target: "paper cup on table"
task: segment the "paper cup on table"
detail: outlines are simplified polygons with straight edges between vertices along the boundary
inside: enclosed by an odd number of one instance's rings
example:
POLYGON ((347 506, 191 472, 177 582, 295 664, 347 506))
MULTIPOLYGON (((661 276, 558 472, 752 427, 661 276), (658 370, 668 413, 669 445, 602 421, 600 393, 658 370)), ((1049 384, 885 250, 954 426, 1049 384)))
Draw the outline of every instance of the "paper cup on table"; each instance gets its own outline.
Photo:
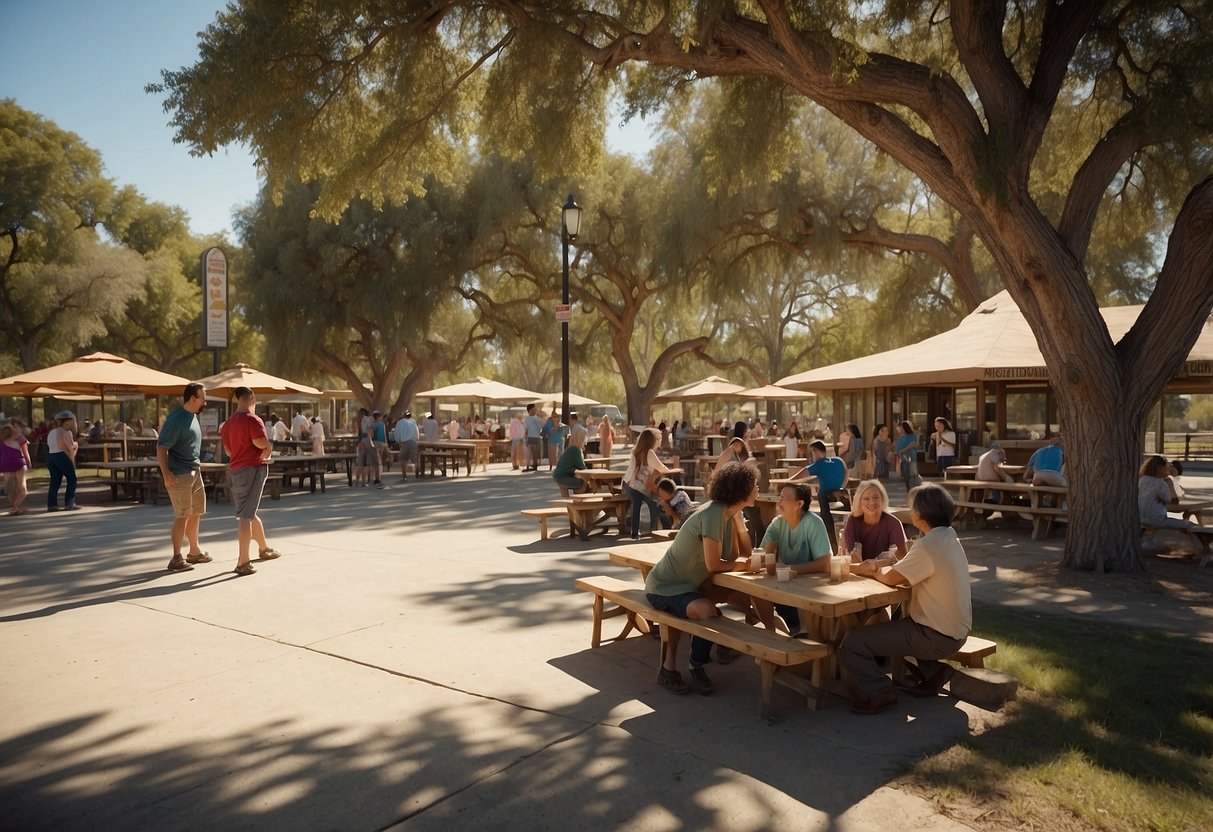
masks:
POLYGON ((839 583, 842 579, 842 565, 847 556, 830 556, 830 583, 839 583))
POLYGON ((751 554, 750 563, 750 571, 755 572, 759 572, 763 571, 765 561, 763 552, 756 552, 751 554))
POLYGON ((766 552, 765 555, 765 566, 768 570, 772 568, 776 565, 776 553, 772 552, 766 552))
POLYGON ((790 566, 782 565, 776 567, 776 575, 777 581, 782 582, 790 581, 792 578, 792 570, 790 566))

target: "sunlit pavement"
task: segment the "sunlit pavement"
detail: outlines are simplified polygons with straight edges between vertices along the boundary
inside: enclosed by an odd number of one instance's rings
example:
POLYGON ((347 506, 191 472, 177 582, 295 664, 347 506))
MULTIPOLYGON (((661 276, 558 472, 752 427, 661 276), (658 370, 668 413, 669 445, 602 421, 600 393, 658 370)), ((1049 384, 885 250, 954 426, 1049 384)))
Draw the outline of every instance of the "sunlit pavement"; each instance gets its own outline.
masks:
MULTIPOLYGON (((421 482, 389 476, 386 491, 331 485, 327 494, 289 493, 262 506, 271 544, 286 554, 247 577, 235 577, 235 522, 228 504, 214 506, 203 522, 203 543, 216 560, 186 573, 168 573, 170 507, 98 504, 76 512, 0 518, 0 827, 16 829, 504 829, 876 829, 895 821, 902 830, 964 828, 935 813, 928 802, 888 786, 912 760, 988 721, 990 715, 952 699, 908 700, 878 717, 853 717, 839 698, 817 713, 777 685, 773 725, 758 718, 758 668, 746 660, 710 670, 719 690, 713 697, 675 697, 656 686, 657 642, 644 636, 590 650, 590 598, 572 589, 576 576, 602 574, 634 577, 606 560, 613 539, 538 541, 538 525, 517 513, 556 496, 547 472, 522 475, 497 464, 489 474, 421 482)), ((975 566, 975 576, 995 599, 1023 590, 1003 587, 975 566)), ((1026 531, 982 534, 1031 549, 1026 531)))

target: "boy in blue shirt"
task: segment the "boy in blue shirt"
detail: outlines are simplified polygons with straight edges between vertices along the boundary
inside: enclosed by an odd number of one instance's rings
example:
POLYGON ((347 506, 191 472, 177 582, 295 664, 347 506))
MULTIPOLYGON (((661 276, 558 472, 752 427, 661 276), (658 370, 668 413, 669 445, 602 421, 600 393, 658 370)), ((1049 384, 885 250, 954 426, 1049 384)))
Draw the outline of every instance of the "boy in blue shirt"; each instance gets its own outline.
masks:
POLYGON ((831 549, 837 551, 837 542, 834 521, 829 505, 831 500, 836 500, 842 503, 845 510, 849 511, 851 507, 849 494, 846 490, 847 478, 847 467, 841 458, 828 455, 827 447, 822 440, 816 440, 810 443, 809 449, 814 461, 791 476, 792 480, 808 476, 816 476, 819 486, 818 493, 819 513, 826 527, 831 549))

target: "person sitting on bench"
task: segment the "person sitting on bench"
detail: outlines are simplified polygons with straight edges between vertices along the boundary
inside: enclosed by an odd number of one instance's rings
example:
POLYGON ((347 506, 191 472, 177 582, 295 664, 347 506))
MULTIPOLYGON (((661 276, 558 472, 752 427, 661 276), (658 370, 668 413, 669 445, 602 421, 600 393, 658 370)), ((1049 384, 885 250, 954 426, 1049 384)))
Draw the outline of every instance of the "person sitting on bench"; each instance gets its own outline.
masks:
MULTIPOLYGON (((708 486, 709 501, 700 507, 681 528, 663 557, 650 572, 645 583, 646 598, 657 609, 690 620, 707 620, 721 615, 716 603, 728 602, 744 610, 750 610, 749 596, 716 586, 708 580, 713 573, 747 570, 751 548, 750 535, 744 524, 742 509, 755 503, 757 496, 757 473, 753 466, 734 462, 716 468, 708 486)), ((691 689, 677 669, 676 657, 681 631, 667 627, 666 650, 657 680, 663 688, 677 694, 685 694, 691 689)), ((689 664, 692 680, 701 696, 714 693, 714 686, 703 668, 711 660, 712 641, 692 635, 689 664)), ((733 660, 737 654, 722 647, 719 657, 722 664, 733 660)))
POLYGON ((939 661, 961 650, 972 628, 972 606, 967 557, 952 524, 955 512, 954 502, 946 490, 934 483, 915 488, 909 495, 912 523, 925 535, 893 566, 881 567, 878 560, 866 560, 851 566, 852 574, 871 577, 889 586, 909 586, 911 590, 907 617, 860 627, 847 633, 840 646, 840 658, 863 697, 853 702, 852 711, 861 714, 876 714, 897 702, 897 692, 879 662, 881 657, 904 656, 916 658, 919 683, 902 688, 914 696, 936 696, 953 675, 953 666, 939 661))
POLYGON ((829 456, 825 442, 816 440, 808 445, 813 462, 793 474, 789 479, 794 480, 812 475, 817 477, 819 486, 818 493, 819 513, 825 525, 832 551, 838 550, 835 526, 830 508, 830 501, 839 501, 848 512, 851 508, 850 496, 845 489, 848 476, 846 464, 840 457, 829 456))

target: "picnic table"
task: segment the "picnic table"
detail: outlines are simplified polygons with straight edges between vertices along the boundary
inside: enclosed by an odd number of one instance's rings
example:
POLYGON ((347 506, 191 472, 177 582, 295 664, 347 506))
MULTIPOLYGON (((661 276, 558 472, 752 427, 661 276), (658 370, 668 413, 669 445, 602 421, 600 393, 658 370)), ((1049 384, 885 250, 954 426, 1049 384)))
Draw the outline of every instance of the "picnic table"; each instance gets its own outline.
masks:
POLYGON ((300 454, 276 455, 270 459, 270 474, 282 476, 283 487, 290 487, 292 478, 297 478, 301 489, 305 479, 309 481, 310 492, 314 493, 318 484, 322 493, 326 492, 325 475, 327 471, 329 455, 300 454))
POLYGON ((459 460, 463 460, 467 476, 471 475, 477 447, 476 442, 469 440, 451 440, 431 442, 421 440, 418 444, 421 466, 424 470, 426 460, 430 462, 431 477, 435 472, 435 461, 441 461, 444 477, 446 473, 445 461, 449 459, 454 461, 457 473, 459 465, 459 460))
POLYGON ((985 512, 999 512, 1027 515, 1033 523, 1032 540, 1046 539, 1055 520, 1066 515, 1066 509, 1062 507, 1069 488, 1050 486, 1035 486, 1028 483, 994 483, 985 481, 945 479, 941 484, 946 488, 957 492, 956 503, 956 523, 962 527, 972 520, 978 528, 985 522, 985 512), (1005 496, 1026 498, 1027 503, 989 503, 984 500, 988 491, 999 491, 1005 496))
POLYGON ((1186 520, 1191 520, 1198 525, 1204 525, 1203 518, 1203 512, 1207 509, 1213 508, 1213 499, 1196 498, 1186 496, 1167 505, 1168 512, 1179 513, 1186 520))
POLYGON ((590 468, 576 471, 575 476, 587 484, 590 493, 621 493, 623 479, 625 472, 590 468))
POLYGON ((587 456, 583 458, 585 462, 591 469, 609 469, 613 463, 625 461, 626 457, 587 456))
MULTIPOLYGON (((120 488, 130 499, 145 502, 150 490, 153 504, 158 504, 160 490, 162 486, 159 462, 153 458, 95 463, 94 467, 109 472, 107 483, 110 487, 112 500, 117 501, 120 488)), ((199 463, 204 485, 212 487, 225 476, 227 467, 224 463, 199 463)))
MULTIPOLYGON (((811 686, 847 695, 840 678, 836 651, 847 631, 862 624, 867 615, 882 607, 909 601, 910 589, 906 587, 890 587, 873 579, 853 575, 847 580, 833 584, 825 574, 797 575, 790 581, 779 582, 774 576, 739 572, 714 573, 709 579, 713 584, 742 592, 754 597, 795 607, 802 612, 802 626, 813 639, 831 645, 834 649, 829 656, 813 665, 811 686)), ((645 577, 670 547, 667 542, 638 544, 608 552, 612 563, 639 569, 645 577)))
MULTIPOLYGON (((954 464, 947 468, 944 475, 944 479, 975 479, 978 469, 978 465, 964 464, 954 464)), ((1017 481, 1022 481, 1025 468, 1023 465, 1003 464, 999 466, 1001 470, 1011 476, 1017 481)))

